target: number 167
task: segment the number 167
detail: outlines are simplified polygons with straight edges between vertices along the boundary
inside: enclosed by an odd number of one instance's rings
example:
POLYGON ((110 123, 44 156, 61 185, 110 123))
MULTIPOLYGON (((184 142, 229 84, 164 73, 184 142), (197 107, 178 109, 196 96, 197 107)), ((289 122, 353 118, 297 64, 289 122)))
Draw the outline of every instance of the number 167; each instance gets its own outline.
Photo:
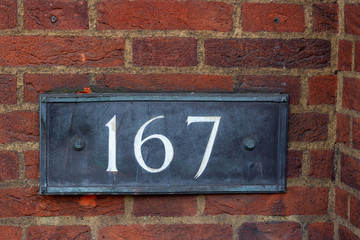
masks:
MULTIPOLYGON (((144 123, 140 128, 137 133, 134 140, 134 151, 135 157, 140 166, 147 171, 151 173, 157 173, 162 171, 167 168, 173 159, 174 154, 174 150, 172 144, 168 138, 163 135, 159 134, 154 134, 142 139, 142 136, 145 129, 150 123, 158 119, 164 118, 164 116, 162 115, 153 118, 144 123), (151 139, 159 139, 163 143, 165 151, 165 158, 163 163, 160 168, 152 168, 146 165, 141 152, 141 148, 144 143, 151 139)), ((208 163, 213 147, 217 133, 220 122, 221 116, 188 116, 186 123, 188 127, 191 123, 204 122, 214 122, 213 126, 200 167, 198 171, 194 177, 195 179, 199 178, 205 169, 208 163)), ((112 119, 105 125, 109 129, 108 154, 108 167, 106 171, 111 172, 117 172, 116 163, 116 115, 114 115, 112 119)))

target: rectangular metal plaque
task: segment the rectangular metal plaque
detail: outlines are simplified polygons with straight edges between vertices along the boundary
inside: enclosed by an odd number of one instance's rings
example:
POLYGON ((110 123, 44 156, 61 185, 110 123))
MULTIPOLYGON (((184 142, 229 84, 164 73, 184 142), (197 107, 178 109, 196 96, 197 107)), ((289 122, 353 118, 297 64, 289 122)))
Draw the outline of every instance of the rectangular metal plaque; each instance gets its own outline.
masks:
POLYGON ((284 94, 137 94, 73 94, 51 95, 40 95, 40 194, 160 194, 252 192, 285 192, 288 96, 284 94))

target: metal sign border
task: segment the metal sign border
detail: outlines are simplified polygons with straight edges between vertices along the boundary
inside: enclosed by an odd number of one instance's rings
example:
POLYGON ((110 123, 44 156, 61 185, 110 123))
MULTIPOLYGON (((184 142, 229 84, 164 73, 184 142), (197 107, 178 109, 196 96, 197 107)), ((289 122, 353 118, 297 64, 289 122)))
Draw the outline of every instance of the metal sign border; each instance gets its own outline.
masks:
POLYGON ((39 100, 40 134, 40 160, 39 165, 40 169, 40 187, 39 191, 41 195, 79 195, 100 194, 111 195, 115 194, 124 195, 169 194, 201 194, 246 193, 281 193, 286 192, 286 167, 287 145, 288 113, 289 96, 287 94, 261 93, 240 93, 220 94, 198 93, 164 93, 158 94, 134 93, 108 93, 104 94, 40 94, 39 100), (122 101, 180 101, 203 102, 213 101, 228 102, 274 102, 279 103, 279 124, 278 129, 279 133, 278 144, 278 184, 270 185, 241 185, 231 186, 227 185, 221 186, 177 186, 177 192, 171 189, 152 187, 143 187, 140 190, 138 187, 118 186, 107 187, 105 186, 83 187, 55 187, 47 186, 47 174, 48 166, 47 157, 48 147, 46 135, 47 111, 48 103, 63 102, 110 102, 122 101))

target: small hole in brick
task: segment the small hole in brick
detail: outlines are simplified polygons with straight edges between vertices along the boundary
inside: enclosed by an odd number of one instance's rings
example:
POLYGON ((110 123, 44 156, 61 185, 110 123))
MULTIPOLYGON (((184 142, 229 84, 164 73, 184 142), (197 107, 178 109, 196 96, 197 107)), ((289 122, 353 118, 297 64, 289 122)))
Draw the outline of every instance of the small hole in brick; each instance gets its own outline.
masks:
POLYGON ((56 16, 51 16, 51 23, 56 23, 58 19, 56 16))
POLYGON ((277 16, 276 18, 275 16, 274 21, 276 24, 280 22, 280 20, 277 16))

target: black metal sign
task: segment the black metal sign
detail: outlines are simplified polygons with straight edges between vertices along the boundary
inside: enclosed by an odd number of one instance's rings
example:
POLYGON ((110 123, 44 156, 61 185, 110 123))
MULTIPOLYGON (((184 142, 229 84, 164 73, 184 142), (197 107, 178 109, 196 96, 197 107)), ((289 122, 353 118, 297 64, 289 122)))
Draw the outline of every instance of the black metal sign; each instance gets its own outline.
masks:
POLYGON ((40 194, 152 194, 250 192, 285 192, 285 171, 287 136, 287 120, 288 96, 281 94, 167 94, 163 95, 135 94, 102 94, 66 95, 40 95, 40 194))

